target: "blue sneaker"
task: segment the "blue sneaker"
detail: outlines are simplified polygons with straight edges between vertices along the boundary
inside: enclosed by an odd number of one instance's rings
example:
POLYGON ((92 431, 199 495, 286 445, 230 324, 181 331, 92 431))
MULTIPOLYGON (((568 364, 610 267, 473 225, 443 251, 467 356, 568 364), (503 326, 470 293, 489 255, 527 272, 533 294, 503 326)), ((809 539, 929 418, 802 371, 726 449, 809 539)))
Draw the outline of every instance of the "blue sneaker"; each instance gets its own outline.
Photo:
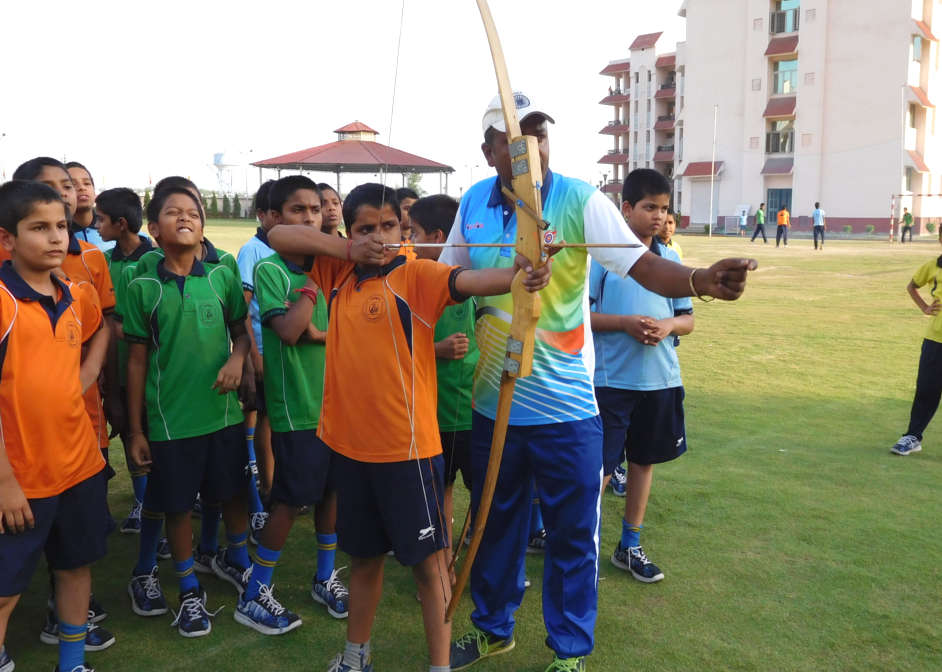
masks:
POLYGON ((298 615, 286 609, 278 602, 273 593, 274 586, 260 584, 257 598, 245 601, 244 596, 239 599, 234 616, 235 621, 266 635, 280 635, 302 626, 302 620, 298 615))
POLYGON ((311 595, 315 602, 326 606, 329 614, 336 619, 345 619, 348 615, 348 590, 337 577, 342 567, 333 570, 329 578, 324 581, 317 581, 316 575, 312 581, 311 595))
POLYGON ((916 436, 907 434, 901 437, 891 449, 891 453, 902 456, 904 456, 923 450, 919 440, 916 436))
POLYGON ((249 536, 247 541, 254 546, 258 546, 259 540, 261 533, 268 521, 270 514, 264 511, 252 513, 250 517, 249 536))
MULTIPOLYGON (((88 620, 84 651, 102 651, 113 645, 116 640, 112 633, 88 620)), ((59 641, 57 617, 54 610, 47 608, 46 622, 41 631, 39 639, 42 643, 50 645, 58 645, 59 641)))
MULTIPOLYGON (((71 670, 65 672, 95 672, 93 668, 89 667, 83 663, 83 664, 75 667, 71 670)), ((57 664, 53 672, 58 672, 61 670, 57 664)), ((4 672, 1 669, 0 672, 4 672)))
POLYGON ((0 649, 0 672, 11 672, 15 669, 15 665, 12 659, 6 651, 4 647, 3 649, 0 649))
POLYGON ((202 550, 202 549, 199 545, 193 550, 194 566, 194 571, 199 573, 208 574, 214 574, 214 571, 212 567, 212 561, 214 557, 219 550, 211 552, 202 550))
POLYGON ((327 672, 372 672, 373 668, 371 658, 364 661, 360 660, 360 666, 356 667, 349 665, 344 662, 344 654, 341 653, 337 655, 328 668, 327 672))
POLYGON ((488 633, 472 625, 472 629, 451 644, 450 653, 450 660, 451 670, 455 672, 469 667, 483 658, 508 652, 515 648, 515 641, 512 635, 506 639, 488 633))
POLYGON ((226 549, 220 548, 212 559, 211 566, 214 573, 217 577, 231 584, 237 590, 240 597, 245 589, 251 573, 251 567, 247 568, 243 568, 229 563, 226 558, 226 549))
POLYGON ((545 528, 541 528, 528 540, 528 544, 526 550, 526 554, 545 554, 547 534, 545 528))
POLYGON ((122 523, 119 529, 120 533, 127 534, 140 534, 141 530, 141 521, 142 501, 136 500, 127 518, 122 523))
POLYGON ((131 599, 132 611, 137 615, 146 617, 162 615, 168 612, 167 604, 158 579, 158 569, 156 564, 149 573, 140 575, 132 575, 127 591, 131 599))
POLYGON ((166 560, 171 558, 172 554, 170 548, 169 542, 165 536, 159 541, 156 553, 156 557, 160 560, 166 560))
POLYGON ((614 470, 610 482, 611 487, 614 495, 620 497, 625 497, 626 495, 627 470, 623 466, 619 465, 614 470))
POLYGON ((193 638, 208 635, 212 628, 212 619, 218 611, 213 613, 208 612, 205 606, 206 595, 200 586, 180 594, 180 610, 176 614, 171 626, 175 626, 182 637, 193 638))
POLYGON ((658 567, 648 559, 641 546, 624 548, 619 541, 611 558, 612 564, 618 568, 631 573, 634 578, 642 582, 651 583, 662 580, 665 576, 658 567))

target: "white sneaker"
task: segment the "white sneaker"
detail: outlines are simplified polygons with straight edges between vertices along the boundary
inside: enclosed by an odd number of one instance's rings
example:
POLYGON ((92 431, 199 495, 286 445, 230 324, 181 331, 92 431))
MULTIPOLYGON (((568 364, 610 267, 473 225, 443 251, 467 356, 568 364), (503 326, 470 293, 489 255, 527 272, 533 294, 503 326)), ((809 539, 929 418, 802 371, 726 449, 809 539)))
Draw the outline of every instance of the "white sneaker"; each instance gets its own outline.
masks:
POLYGON ((891 449, 891 453, 902 456, 908 455, 912 453, 921 451, 922 447, 920 441, 915 436, 907 434, 902 436, 891 449))

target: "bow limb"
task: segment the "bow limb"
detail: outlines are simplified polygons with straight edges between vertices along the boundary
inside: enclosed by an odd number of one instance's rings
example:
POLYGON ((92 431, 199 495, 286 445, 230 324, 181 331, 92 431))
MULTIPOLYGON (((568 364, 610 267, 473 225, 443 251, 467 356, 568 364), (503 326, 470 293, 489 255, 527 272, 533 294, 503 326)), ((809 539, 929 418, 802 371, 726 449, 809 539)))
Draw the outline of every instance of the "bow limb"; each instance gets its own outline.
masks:
MULTIPOLYGON (((466 586, 476 554, 480 546, 499 474, 516 381, 531 374, 536 328, 540 313, 540 296, 525 290, 523 283, 525 271, 519 270, 511 286, 513 309, 487 469, 474 524, 474 531, 445 616, 446 623, 451 620, 466 586)), ((526 257, 534 268, 542 267, 548 260, 543 248, 541 188, 542 172, 537 140, 533 137, 522 135, 500 41, 486 0, 476 0, 487 34, 496 73, 508 139, 512 170, 512 194, 517 218, 516 251, 526 257)))

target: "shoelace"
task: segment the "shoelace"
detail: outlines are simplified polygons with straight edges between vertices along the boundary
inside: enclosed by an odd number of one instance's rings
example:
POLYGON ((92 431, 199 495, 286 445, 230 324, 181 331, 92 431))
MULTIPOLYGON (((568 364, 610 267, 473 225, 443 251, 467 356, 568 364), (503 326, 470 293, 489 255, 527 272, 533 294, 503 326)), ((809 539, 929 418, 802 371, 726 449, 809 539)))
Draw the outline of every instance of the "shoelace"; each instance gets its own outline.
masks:
POLYGON ((347 598, 349 594, 348 590, 338 578, 339 572, 347 567, 341 567, 333 570, 330 576, 326 582, 325 587, 329 593, 333 595, 338 599, 342 599, 347 598))
POLYGON ((482 655, 487 652, 488 645, 487 638, 484 632, 475 628, 459 638, 455 643, 456 647, 462 650, 466 649, 470 644, 475 644, 482 655))
POLYGON ((545 672, 580 672, 580 658, 569 658, 567 659, 556 659, 545 672))
POLYGON ((647 557, 642 548, 640 546, 629 550, 629 554, 634 557, 640 560, 644 564, 651 564, 647 557))
POLYGON ((142 502, 136 501, 130 512, 128 517, 133 519, 137 519, 141 518, 142 512, 142 502))
POLYGON ((213 612, 209 612, 205 607, 200 596, 192 596, 183 601, 179 611, 174 614, 174 619, 170 627, 176 627, 185 612, 189 620, 196 620, 204 617, 211 618, 215 617, 224 607, 221 607, 213 612))
POLYGON ((251 525, 252 529, 257 531, 264 527, 268 519, 270 514, 266 512, 258 512, 252 514, 251 519, 251 525))
POLYGON ((259 592, 256 601, 273 615, 277 617, 282 615, 285 609, 277 600, 274 596, 273 591, 274 585, 269 586, 259 581, 259 592))
POLYGON ((156 572, 152 572, 143 580, 143 587, 145 595, 148 599, 155 599, 160 598, 162 594, 158 578, 156 572))

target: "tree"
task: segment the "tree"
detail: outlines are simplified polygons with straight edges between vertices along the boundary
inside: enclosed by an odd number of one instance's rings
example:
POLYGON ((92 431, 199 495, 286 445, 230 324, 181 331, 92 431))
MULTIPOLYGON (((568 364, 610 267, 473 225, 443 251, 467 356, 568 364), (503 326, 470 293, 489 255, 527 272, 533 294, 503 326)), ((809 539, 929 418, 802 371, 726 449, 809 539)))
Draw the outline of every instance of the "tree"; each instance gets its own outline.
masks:
POLYGON ((241 204, 238 195, 236 194, 233 199, 232 206, 232 216, 235 218, 241 218, 241 204))
POLYGON ((227 194, 224 194, 223 199, 222 210, 222 214, 221 212, 223 218, 231 218, 231 205, 230 200, 227 194))
POLYGON ((151 196, 150 189, 145 189, 143 200, 143 208, 146 212, 147 207, 151 200, 151 196))
POLYGON ((208 210, 208 217, 218 217, 219 213, 218 204, 215 192, 211 192, 211 198, 208 210))
POLYGON ((417 193, 420 197, 424 196, 428 193, 420 186, 423 176, 421 173, 409 173, 407 180, 407 186, 417 193))

